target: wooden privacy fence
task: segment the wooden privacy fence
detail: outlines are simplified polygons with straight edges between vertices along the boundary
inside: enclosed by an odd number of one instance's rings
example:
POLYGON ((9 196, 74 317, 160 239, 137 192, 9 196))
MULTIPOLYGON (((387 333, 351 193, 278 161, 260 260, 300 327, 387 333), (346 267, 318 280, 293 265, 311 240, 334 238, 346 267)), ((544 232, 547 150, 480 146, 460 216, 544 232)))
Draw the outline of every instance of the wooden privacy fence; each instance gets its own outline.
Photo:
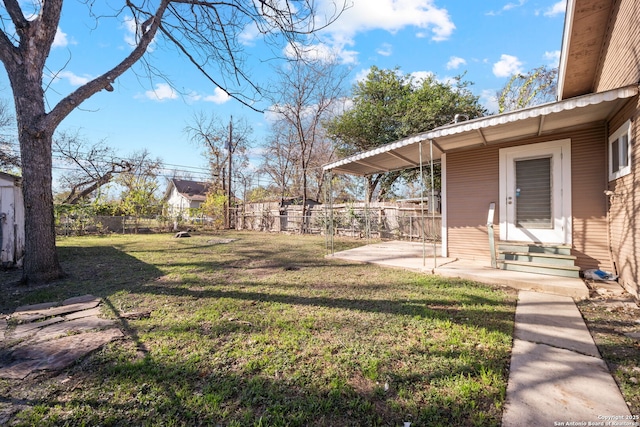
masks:
POLYGON ((439 213, 431 214, 425 207, 424 216, 420 206, 415 204, 385 203, 366 203, 334 204, 331 209, 326 205, 317 205, 309 207, 303 219, 301 205, 290 205, 282 207, 279 202, 245 204, 239 207, 236 216, 236 229, 275 232, 322 234, 326 233, 332 220, 334 234, 359 238, 390 238, 412 240, 421 240, 423 235, 430 241, 439 241, 441 237, 441 217, 439 213))

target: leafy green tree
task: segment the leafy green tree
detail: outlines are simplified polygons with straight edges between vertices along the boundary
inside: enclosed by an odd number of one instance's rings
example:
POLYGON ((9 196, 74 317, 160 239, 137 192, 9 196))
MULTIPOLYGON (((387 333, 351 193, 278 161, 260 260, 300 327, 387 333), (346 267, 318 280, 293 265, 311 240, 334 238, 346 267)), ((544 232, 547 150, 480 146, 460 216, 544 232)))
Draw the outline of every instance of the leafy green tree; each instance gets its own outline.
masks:
POLYGON ((225 224, 225 219, 227 196, 224 191, 219 188, 212 188, 212 190, 207 193, 206 198, 201 207, 202 212, 212 219, 212 224, 215 229, 223 229, 225 224))
MULTIPOLYGON (((401 73, 399 68, 388 70, 372 67, 366 79, 355 84, 352 91, 353 107, 327 123, 328 133, 337 141, 337 149, 340 155, 346 156, 381 146, 413 134, 427 131, 454 121, 457 114, 469 119, 484 115, 486 111, 478 102, 479 97, 475 96, 469 89, 470 83, 463 80, 463 75, 446 82, 439 81, 433 74, 420 78, 401 73)), ((389 195, 394 183, 401 178, 408 180, 416 179, 416 170, 412 171, 400 171, 377 174, 368 177, 368 194, 371 201, 375 195, 379 201, 389 195)))
POLYGON ((514 74, 500 91, 497 92, 498 108, 499 113, 511 111, 548 102, 552 102, 556 100, 558 69, 541 66, 523 74, 514 74))

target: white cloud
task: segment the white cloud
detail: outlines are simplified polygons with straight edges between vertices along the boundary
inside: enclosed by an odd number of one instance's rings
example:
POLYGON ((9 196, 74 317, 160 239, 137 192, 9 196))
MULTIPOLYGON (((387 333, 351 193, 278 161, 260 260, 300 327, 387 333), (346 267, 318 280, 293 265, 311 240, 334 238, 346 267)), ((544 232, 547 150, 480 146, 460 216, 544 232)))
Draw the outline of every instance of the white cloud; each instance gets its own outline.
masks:
POLYGON ((550 52, 545 52, 544 56, 543 56, 545 60, 547 60, 552 67, 558 67, 559 65, 560 55, 562 53, 558 50, 550 52))
POLYGON ((225 91, 218 87, 215 87, 213 95, 202 95, 196 92, 192 92, 187 95, 187 99, 191 102, 199 102, 197 101, 211 102, 217 104, 223 104, 230 100, 231 98, 225 91))
POLYGON ((479 101, 487 110, 490 114, 494 114, 498 112, 499 108, 496 91, 494 90, 486 89, 481 92, 479 101))
POLYGON ((494 63, 493 68, 493 74, 497 77, 508 77, 514 74, 522 73, 522 69, 523 63, 516 57, 511 55, 503 54, 502 53, 500 61, 494 63))
MULTIPOLYGON (((139 40, 138 33, 138 28, 136 22, 134 18, 130 16, 125 16, 123 22, 123 27, 125 31, 124 38, 126 44, 133 48, 137 45, 139 40)), ((155 38, 148 44, 147 51, 151 52, 154 50, 155 38)))
POLYGON ((356 64, 357 52, 344 49, 344 47, 333 46, 333 47, 325 43, 319 43, 314 45, 304 46, 297 44, 294 45, 290 44, 284 48, 284 55, 288 58, 296 58, 298 55, 307 60, 314 61, 333 62, 337 60, 343 64, 356 64))
POLYGON ((357 82, 364 82, 366 79, 370 71, 370 68, 366 68, 368 69, 363 69, 357 72, 354 79, 356 83, 357 82))
MULTIPOLYGON (((331 24, 327 29, 336 39, 340 38, 351 40, 355 34, 376 29, 380 29, 393 33, 410 26, 431 31, 433 40, 439 41, 448 39, 455 27, 446 9, 436 7, 433 0, 353 0, 353 5, 344 12, 337 21, 331 24)), ((324 10, 332 10, 335 3, 331 0, 323 0, 324 10)))
POLYGON ((522 7, 526 2, 526 0, 520 0, 516 3, 507 3, 502 9, 502 10, 506 11, 520 7, 522 7))
POLYGON ((80 86, 88 82, 94 78, 89 75, 85 75, 81 76, 77 75, 70 71, 60 71, 55 77, 58 79, 62 79, 67 80, 68 83, 73 86, 80 86))
POLYGON ((524 6, 527 0, 519 0, 516 2, 511 2, 504 5, 500 10, 496 11, 490 11, 486 13, 486 15, 493 16, 497 16, 502 14, 502 12, 508 11, 514 9, 524 6))
POLYGON ((566 10, 566 0, 560 0, 554 4, 544 12, 544 16, 554 17, 561 14, 564 14, 566 10))
POLYGON ((155 89, 151 90, 145 92, 145 96, 149 99, 155 100, 162 101, 169 99, 174 99, 178 98, 178 94, 169 84, 165 83, 159 83, 155 85, 155 89))
POLYGON ((69 43, 67 36, 67 34, 62 31, 60 27, 58 27, 55 35, 52 47, 54 48, 61 47, 66 47, 69 43))
POLYGON ((415 83, 420 84, 425 80, 431 78, 432 78, 436 75, 433 72, 429 71, 418 71, 410 73, 413 78, 414 78, 415 82, 415 83))
POLYGON ((212 95, 204 96, 202 99, 207 102, 212 102, 216 104, 221 104, 225 103, 231 99, 231 97, 223 90, 217 87, 214 90, 214 94, 212 95))
POLYGON ((132 47, 134 47, 137 45, 136 32, 136 23, 134 18, 130 16, 124 16, 123 26, 125 31, 124 39, 126 43, 132 47))
POLYGON ((391 44, 385 43, 383 43, 376 51, 379 55, 384 56, 391 56, 393 52, 393 48, 391 44))
POLYGON ((460 67, 462 65, 466 65, 466 60, 460 57, 452 56, 447 63, 446 66, 447 69, 456 69, 460 67))
MULTIPOLYGON (((456 28, 447 10, 436 6, 434 0, 352 0, 353 2, 350 8, 346 9, 338 19, 318 34, 326 45, 340 55, 347 55, 341 62, 354 64, 357 53, 347 48, 354 45, 354 38, 358 34, 373 30, 382 30, 393 34, 404 29, 413 28, 417 37, 424 37, 428 36, 434 41, 443 41, 448 39, 456 28)), ((334 9, 335 5, 333 0, 319 0, 319 11, 318 16, 330 16, 334 9)))
POLYGON ((245 26, 244 30, 239 34, 238 38, 241 44, 245 46, 253 46, 255 43, 255 41, 261 34, 257 26, 254 21, 245 26))

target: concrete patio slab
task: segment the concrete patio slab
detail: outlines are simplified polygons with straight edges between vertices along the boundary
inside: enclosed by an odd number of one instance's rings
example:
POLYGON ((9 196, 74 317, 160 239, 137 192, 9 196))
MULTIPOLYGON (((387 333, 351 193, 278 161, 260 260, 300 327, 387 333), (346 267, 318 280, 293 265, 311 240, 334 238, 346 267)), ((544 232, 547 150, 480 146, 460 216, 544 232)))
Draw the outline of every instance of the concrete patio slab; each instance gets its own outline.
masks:
POLYGON ((589 290, 582 279, 568 278, 546 275, 503 270, 491 268, 487 263, 476 261, 442 257, 433 255, 441 252, 440 245, 427 244, 423 247, 422 243, 418 242, 394 241, 388 241, 368 245, 335 253, 326 257, 357 262, 367 263, 439 275, 445 277, 466 279, 489 284, 506 286, 516 289, 544 292, 571 297, 575 299, 585 299, 589 297, 589 290))
MULTIPOLYGON (((452 258, 447 258, 437 257, 435 263, 433 258, 434 248, 433 244, 423 246, 422 244, 417 242, 395 241, 386 241, 338 252, 326 257, 352 261, 375 264, 392 267, 424 272, 431 272, 436 264, 440 266, 456 260, 452 258)), ((437 254, 441 251, 440 245, 436 245, 435 250, 437 254)))

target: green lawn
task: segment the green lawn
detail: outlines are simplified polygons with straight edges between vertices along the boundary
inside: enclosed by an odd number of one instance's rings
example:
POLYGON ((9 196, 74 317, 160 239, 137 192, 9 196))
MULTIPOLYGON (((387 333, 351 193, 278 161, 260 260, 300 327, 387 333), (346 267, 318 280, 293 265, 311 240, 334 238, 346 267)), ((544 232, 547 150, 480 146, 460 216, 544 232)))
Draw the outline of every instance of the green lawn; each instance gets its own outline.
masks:
MULTIPOLYGON (((230 232, 175 240, 171 235, 146 235, 66 238, 59 240, 60 258, 68 278, 54 285, 25 292, 2 292, 0 306, 5 314, 20 304, 42 302, 90 293, 103 298, 107 317, 133 311, 151 311, 150 318, 119 321, 128 339, 114 342, 61 373, 42 375, 26 382, 0 380, 0 394, 25 406, 11 421, 17 425, 180 425, 265 426, 270 425, 397 426, 409 421, 415 426, 443 426, 500 425, 508 374, 516 296, 515 292, 459 280, 446 279, 398 270, 325 259, 324 237, 230 232), (221 239, 235 239, 221 244, 221 239)), ((356 246, 364 242, 336 241, 337 249, 356 246)))

